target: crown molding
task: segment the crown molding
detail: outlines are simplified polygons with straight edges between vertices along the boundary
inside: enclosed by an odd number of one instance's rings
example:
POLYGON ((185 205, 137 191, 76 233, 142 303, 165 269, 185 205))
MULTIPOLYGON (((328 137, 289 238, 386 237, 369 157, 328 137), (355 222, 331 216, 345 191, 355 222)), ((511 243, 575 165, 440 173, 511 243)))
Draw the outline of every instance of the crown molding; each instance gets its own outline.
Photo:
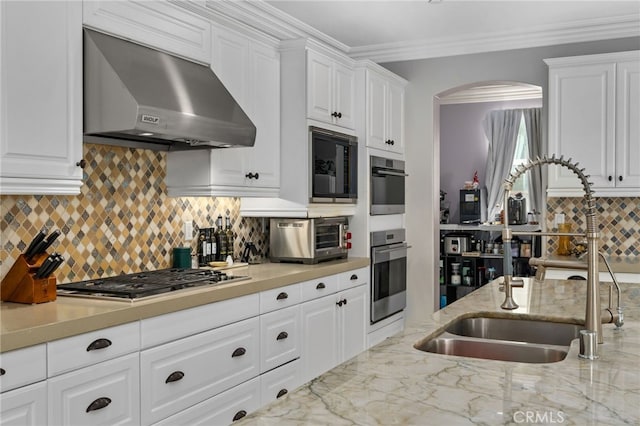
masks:
POLYGON ((349 49, 349 55, 356 59, 367 58, 379 63, 398 61, 426 59, 431 58, 526 48, 581 42, 631 37, 640 37, 640 15, 627 15, 610 18, 602 18, 570 22, 554 25, 541 26, 529 31, 514 31, 494 33, 483 36, 445 37, 436 39, 365 46, 349 49))
POLYGON ((530 99, 542 99, 542 91, 541 87, 533 85, 513 84, 504 83, 506 84, 494 84, 467 88, 439 98, 440 105, 457 104, 462 104, 486 102, 511 101, 530 99))

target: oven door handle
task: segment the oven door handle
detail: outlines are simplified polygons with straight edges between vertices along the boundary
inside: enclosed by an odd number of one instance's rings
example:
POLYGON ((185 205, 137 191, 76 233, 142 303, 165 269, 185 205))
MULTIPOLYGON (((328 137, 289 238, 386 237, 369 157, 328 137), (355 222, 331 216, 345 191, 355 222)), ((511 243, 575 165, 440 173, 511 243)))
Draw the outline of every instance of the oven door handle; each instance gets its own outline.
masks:
POLYGON ((411 247, 404 243, 400 244, 396 244, 385 248, 375 248, 372 253, 372 263, 374 264, 402 258, 407 256, 407 249, 411 247))
POLYGON ((373 174, 394 176, 405 177, 410 176, 402 171, 394 171, 390 170, 378 169, 373 172, 373 174))

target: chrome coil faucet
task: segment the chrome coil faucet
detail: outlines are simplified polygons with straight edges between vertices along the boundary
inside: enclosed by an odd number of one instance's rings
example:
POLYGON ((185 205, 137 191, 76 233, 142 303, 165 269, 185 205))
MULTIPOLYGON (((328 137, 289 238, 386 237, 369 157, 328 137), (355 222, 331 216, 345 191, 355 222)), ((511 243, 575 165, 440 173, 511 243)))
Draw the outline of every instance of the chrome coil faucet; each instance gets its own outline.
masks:
MULTIPOLYGON (((596 218, 596 206, 591 184, 588 180, 589 176, 584 174, 584 168, 580 169, 578 163, 574 163, 561 157, 557 158, 554 155, 550 157, 538 157, 516 167, 516 170, 509 175, 504 184, 504 226, 502 232, 502 238, 505 249, 503 259, 505 301, 501 304, 502 309, 511 310, 518 308, 512 296, 513 278, 513 272, 512 257, 510 248, 512 237, 516 235, 574 236, 586 237, 587 243, 587 294, 585 318, 585 329, 596 334, 598 343, 603 343, 602 330, 602 317, 600 307, 598 259, 599 252, 598 248, 599 234, 596 218), (535 167, 540 167, 546 164, 558 165, 567 168, 576 174, 581 183, 585 193, 586 211, 586 234, 552 232, 515 232, 510 229, 508 223, 508 197, 516 179, 529 170, 535 167)), ((618 292, 618 314, 612 314, 611 322, 615 322, 618 327, 622 325, 622 309, 620 305, 619 286, 613 276, 618 292)), ((571 264, 578 263, 563 261, 563 267, 567 267, 571 264)), ((535 264, 533 257, 530 263, 535 264)))

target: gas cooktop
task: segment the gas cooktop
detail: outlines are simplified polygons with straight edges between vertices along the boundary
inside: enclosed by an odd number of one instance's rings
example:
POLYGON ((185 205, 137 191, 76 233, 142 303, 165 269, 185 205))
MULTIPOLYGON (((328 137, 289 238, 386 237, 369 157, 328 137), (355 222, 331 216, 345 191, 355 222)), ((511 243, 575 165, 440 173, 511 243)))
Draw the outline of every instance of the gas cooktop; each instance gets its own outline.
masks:
POLYGON ((200 269, 188 269, 172 268, 117 276, 57 285, 57 296, 74 296, 118 300, 134 301, 162 295, 172 292, 196 287, 216 285, 250 279, 250 276, 234 275, 219 271, 200 269))

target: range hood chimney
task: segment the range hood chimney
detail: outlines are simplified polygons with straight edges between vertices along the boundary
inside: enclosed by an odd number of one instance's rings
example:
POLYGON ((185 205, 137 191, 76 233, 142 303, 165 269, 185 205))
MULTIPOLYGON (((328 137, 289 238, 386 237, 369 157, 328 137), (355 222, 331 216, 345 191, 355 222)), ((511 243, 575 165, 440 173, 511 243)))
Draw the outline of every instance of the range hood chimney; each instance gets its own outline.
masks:
POLYGON ((178 150, 254 146, 256 132, 255 126, 209 67, 185 60, 169 54, 88 29, 84 29, 84 141, 89 142, 159 150, 178 150))

